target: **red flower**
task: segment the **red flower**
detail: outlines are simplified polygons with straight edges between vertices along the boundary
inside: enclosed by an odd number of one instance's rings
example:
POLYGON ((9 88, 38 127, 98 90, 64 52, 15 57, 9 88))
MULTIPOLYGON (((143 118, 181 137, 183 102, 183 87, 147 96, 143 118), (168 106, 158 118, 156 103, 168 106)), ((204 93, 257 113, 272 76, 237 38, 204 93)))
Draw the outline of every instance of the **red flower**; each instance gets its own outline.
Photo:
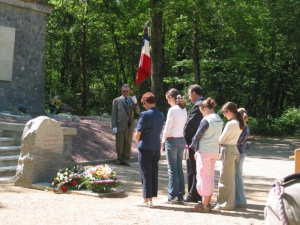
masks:
POLYGON ((72 186, 76 186, 77 184, 76 180, 72 180, 71 183, 72 186))
POLYGON ((63 192, 67 192, 68 189, 67 186, 63 185, 62 187, 61 185, 61 189, 63 192))

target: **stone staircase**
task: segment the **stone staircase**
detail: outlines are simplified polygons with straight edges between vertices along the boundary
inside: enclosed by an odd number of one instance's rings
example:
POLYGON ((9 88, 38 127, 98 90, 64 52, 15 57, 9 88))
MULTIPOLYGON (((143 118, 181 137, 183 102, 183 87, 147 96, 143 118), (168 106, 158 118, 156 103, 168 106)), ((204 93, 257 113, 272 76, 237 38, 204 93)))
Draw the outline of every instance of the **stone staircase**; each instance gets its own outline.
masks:
POLYGON ((21 148, 21 146, 15 146, 15 138, 3 137, 3 132, 4 131, 0 130, 0 181, 10 180, 14 179, 16 173, 16 169, 18 164, 18 159, 20 154, 21 148))

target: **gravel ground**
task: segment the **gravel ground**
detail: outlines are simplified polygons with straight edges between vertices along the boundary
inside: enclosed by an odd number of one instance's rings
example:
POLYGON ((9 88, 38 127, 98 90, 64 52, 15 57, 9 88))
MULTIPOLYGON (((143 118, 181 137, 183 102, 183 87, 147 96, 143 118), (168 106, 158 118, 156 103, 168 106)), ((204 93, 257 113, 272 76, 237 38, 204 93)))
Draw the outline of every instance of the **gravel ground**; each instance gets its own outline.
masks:
MULTIPOLYGON (((256 138, 250 137, 247 148, 247 156, 244 163, 244 178, 245 188, 248 205, 246 209, 237 209, 233 211, 214 211, 210 214, 192 213, 191 209, 194 204, 176 205, 170 205, 163 203, 167 198, 167 184, 168 174, 165 160, 160 161, 159 191, 158 197, 154 199, 154 208, 142 208, 133 205, 142 201, 141 186, 137 161, 130 167, 111 165, 116 171, 120 180, 124 184, 119 189, 125 190, 124 194, 112 197, 96 197, 71 194, 55 194, 50 191, 44 191, 15 187, 12 182, 0 182, 0 218, 1 224, 84 224, 192 224, 219 224, 238 224, 249 225, 264 224, 263 217, 263 211, 269 190, 276 178, 291 174, 294 170, 294 162, 288 158, 300 145, 300 141, 295 139, 256 138)), ((84 118, 81 123, 68 123, 68 125, 79 128, 78 134, 74 139, 74 147, 73 159, 78 162, 100 159, 115 159, 114 146, 114 136, 110 132, 109 122, 89 121, 83 124, 84 118), (89 134, 84 134, 84 129, 89 134), (92 149, 92 153, 83 153, 88 152, 92 149), (93 136, 93 132, 98 134, 93 136)), ((217 181, 215 183, 215 192, 212 199, 214 205, 217 195, 217 181)), ((133 145, 133 156, 136 156, 137 148, 133 145)), ((216 170, 218 171, 220 162, 216 162, 216 170)), ((219 172, 216 172, 216 181, 218 180, 219 172)))

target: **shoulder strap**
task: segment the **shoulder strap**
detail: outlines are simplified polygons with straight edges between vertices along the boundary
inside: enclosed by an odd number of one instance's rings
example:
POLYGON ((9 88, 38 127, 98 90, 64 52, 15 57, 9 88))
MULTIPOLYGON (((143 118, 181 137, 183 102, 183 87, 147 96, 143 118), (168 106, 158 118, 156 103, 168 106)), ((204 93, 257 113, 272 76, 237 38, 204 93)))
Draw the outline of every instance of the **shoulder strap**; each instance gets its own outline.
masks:
MULTIPOLYGON (((281 184, 283 184, 292 180, 299 179, 300 179, 300 173, 296 173, 289 175, 281 179, 278 180, 281 180, 281 184)), ((278 181, 276 179, 276 183, 272 185, 274 186, 272 187, 275 187, 278 181)))
POLYGON ((294 174, 284 177, 283 180, 284 182, 288 182, 288 181, 296 179, 300 179, 300 173, 294 173, 294 174))

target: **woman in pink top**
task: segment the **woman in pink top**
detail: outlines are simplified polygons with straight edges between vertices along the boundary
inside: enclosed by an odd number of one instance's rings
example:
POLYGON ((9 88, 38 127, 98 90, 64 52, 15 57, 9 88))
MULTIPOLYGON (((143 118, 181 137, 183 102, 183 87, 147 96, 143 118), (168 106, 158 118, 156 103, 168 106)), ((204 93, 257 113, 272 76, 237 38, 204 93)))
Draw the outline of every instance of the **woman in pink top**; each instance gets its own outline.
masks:
POLYGON ((222 162, 220 172, 220 176, 218 186, 218 191, 217 204, 213 210, 233 210, 235 202, 235 166, 238 160, 239 156, 239 152, 237 146, 237 142, 242 131, 244 127, 244 122, 243 118, 241 114, 237 109, 237 105, 232 102, 226 102, 222 107, 222 111, 224 116, 229 120, 226 124, 219 139, 219 143, 221 147, 220 155, 219 157, 222 162))
POLYGON ((168 183, 168 203, 183 203, 183 197, 185 193, 184 176, 182 166, 183 153, 185 146, 185 140, 183 136, 183 131, 187 118, 186 103, 179 93, 177 89, 171 88, 166 94, 166 98, 171 107, 169 108, 165 125, 163 132, 162 143, 162 151, 166 151, 166 157, 168 164, 168 172, 169 176, 168 183))

